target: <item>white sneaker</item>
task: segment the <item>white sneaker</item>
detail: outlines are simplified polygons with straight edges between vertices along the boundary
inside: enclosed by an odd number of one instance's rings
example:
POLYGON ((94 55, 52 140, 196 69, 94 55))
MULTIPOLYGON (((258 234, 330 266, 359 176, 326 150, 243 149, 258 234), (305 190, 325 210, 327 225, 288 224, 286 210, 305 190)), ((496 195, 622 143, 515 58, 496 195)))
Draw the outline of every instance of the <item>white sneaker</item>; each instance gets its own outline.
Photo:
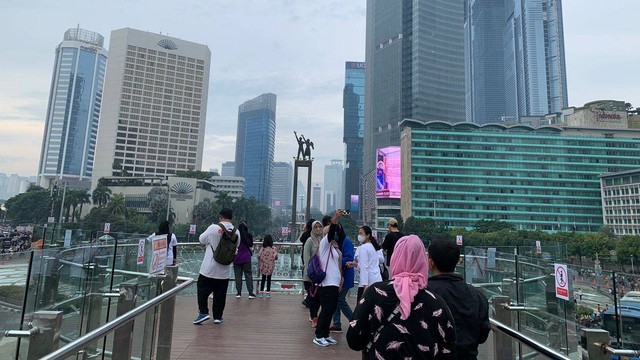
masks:
POLYGON ((324 337, 325 342, 326 342, 330 345, 336 345, 337 343, 337 341, 335 339, 330 336, 325 338, 324 337))
POLYGON ((324 347, 331 345, 330 343, 325 340, 325 338, 314 338, 313 341, 314 344, 324 347))
POLYGON ((223 319, 214 319, 213 323, 216 324, 221 324, 223 321, 223 319))

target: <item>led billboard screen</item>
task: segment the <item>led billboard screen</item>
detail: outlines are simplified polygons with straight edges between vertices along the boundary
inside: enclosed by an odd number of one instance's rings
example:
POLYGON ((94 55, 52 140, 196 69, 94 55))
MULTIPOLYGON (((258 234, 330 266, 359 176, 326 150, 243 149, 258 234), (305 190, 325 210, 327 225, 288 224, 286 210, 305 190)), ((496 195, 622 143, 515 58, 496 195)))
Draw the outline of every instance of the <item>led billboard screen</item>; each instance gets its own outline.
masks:
POLYGON ((391 146, 377 150, 376 181, 376 198, 400 198, 401 194, 401 167, 400 146, 391 146))
POLYGON ((350 195, 350 206, 349 210, 352 212, 359 212, 359 195, 350 195))

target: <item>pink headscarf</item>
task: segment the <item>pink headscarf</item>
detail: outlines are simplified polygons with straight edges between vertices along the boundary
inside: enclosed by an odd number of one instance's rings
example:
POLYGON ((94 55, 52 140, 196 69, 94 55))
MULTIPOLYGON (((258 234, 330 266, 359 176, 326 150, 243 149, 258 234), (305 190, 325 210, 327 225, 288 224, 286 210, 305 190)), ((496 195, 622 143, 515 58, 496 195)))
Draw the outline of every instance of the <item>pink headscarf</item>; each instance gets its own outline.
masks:
POLYGON ((394 248, 393 254, 390 263, 390 270, 394 285, 394 289, 400 301, 400 309, 401 319, 405 320, 411 314, 411 305, 415 296, 419 290, 426 287, 428 276, 428 260, 423 243, 419 237, 415 235, 408 235, 399 239, 394 248))

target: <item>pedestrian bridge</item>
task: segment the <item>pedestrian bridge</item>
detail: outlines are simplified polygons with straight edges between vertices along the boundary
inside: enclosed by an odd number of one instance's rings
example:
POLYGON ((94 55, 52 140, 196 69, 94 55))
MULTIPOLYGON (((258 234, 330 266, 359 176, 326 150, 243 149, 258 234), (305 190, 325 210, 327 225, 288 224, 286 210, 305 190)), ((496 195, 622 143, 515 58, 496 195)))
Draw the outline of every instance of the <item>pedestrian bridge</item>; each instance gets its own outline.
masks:
MULTIPOLYGON (((195 281, 204 250, 199 244, 181 243, 178 258, 179 267, 168 267, 165 276, 149 276, 150 250, 140 260, 137 253, 139 239, 132 238, 34 251, 22 256, 0 257, 0 355, 4 359, 91 359, 95 358, 126 359, 241 359, 257 356, 268 359, 360 358, 361 354, 348 349, 344 334, 335 334, 338 345, 322 348, 311 344, 314 334, 308 319, 308 310, 301 305, 302 293, 299 244, 280 244, 280 259, 274 275, 271 298, 248 299, 245 287, 242 298, 236 300, 234 280, 230 282, 223 324, 217 325, 208 321, 199 326, 191 323, 197 313, 195 281)), ((583 353, 592 352, 590 359, 610 358, 611 353, 633 355, 632 348, 637 347, 637 328, 608 328, 606 323, 582 323, 577 313, 601 303, 615 307, 616 282, 631 284, 636 280, 633 274, 595 273, 570 265, 571 285, 583 289, 583 299, 575 302, 556 299, 553 289, 553 262, 541 258, 534 250, 527 248, 466 248, 457 271, 491 298, 493 331, 488 342, 480 347, 480 359, 548 358, 557 359, 581 359, 583 353), (602 349, 612 340, 627 350, 608 349, 610 357, 605 357, 602 349)), ((347 298, 355 306, 355 294, 347 298)))

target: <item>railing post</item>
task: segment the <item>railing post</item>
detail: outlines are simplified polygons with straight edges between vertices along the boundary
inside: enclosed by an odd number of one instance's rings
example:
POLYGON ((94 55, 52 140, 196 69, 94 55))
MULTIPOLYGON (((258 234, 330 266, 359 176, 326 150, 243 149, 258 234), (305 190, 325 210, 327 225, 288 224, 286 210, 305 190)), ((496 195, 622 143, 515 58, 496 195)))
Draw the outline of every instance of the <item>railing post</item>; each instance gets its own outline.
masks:
MULTIPOLYGON (((132 339, 134 324, 133 320, 114 331, 112 360, 127 360, 131 359, 132 339)), ((135 308, 137 297, 138 284, 120 284, 120 296, 118 300, 117 311, 116 317, 119 317, 131 310, 135 308)))
MULTIPOLYGON (((97 262, 91 262, 84 265, 84 268, 87 274, 85 289, 88 299, 87 303, 88 307, 88 311, 86 320, 85 333, 88 333, 97 328, 101 325, 102 319, 103 297, 95 295, 102 292, 103 284, 103 271, 97 262)), ((97 352, 99 344, 94 343, 84 349, 91 354, 95 354, 97 352)))
POLYGON ((587 342, 582 346, 586 346, 586 350, 588 354, 588 360, 606 360, 610 358, 603 350, 601 346, 596 345, 596 343, 603 344, 608 344, 610 341, 610 336, 608 331, 601 329, 582 329, 583 334, 582 338, 587 342))
MULTIPOLYGON (((513 339, 501 332, 494 332, 494 352, 495 360, 513 360, 515 356, 513 349, 513 339)), ((495 315, 495 320, 509 327, 512 327, 512 316, 511 311, 505 308, 504 305, 510 303, 510 297, 506 296, 495 296, 492 298, 495 315)))
MULTIPOLYGON (((176 298, 172 297, 160 305, 160 316, 159 318, 157 343, 156 360, 170 360, 172 338, 174 327, 173 328, 176 298)), ((176 286, 176 281, 178 273, 178 266, 166 266, 165 269, 166 276, 161 283, 163 294, 176 286)))
POLYGON ((59 274, 57 267, 59 263, 57 258, 52 256, 44 256, 43 259, 44 263, 43 264, 44 283, 42 301, 42 305, 45 306, 55 303, 58 294, 58 290, 59 274))
POLYGON ((63 313, 60 311, 39 311, 33 314, 33 325, 38 331, 34 336, 29 338, 28 354, 27 359, 30 360, 35 360, 56 350, 58 346, 62 322, 62 317, 63 313))

